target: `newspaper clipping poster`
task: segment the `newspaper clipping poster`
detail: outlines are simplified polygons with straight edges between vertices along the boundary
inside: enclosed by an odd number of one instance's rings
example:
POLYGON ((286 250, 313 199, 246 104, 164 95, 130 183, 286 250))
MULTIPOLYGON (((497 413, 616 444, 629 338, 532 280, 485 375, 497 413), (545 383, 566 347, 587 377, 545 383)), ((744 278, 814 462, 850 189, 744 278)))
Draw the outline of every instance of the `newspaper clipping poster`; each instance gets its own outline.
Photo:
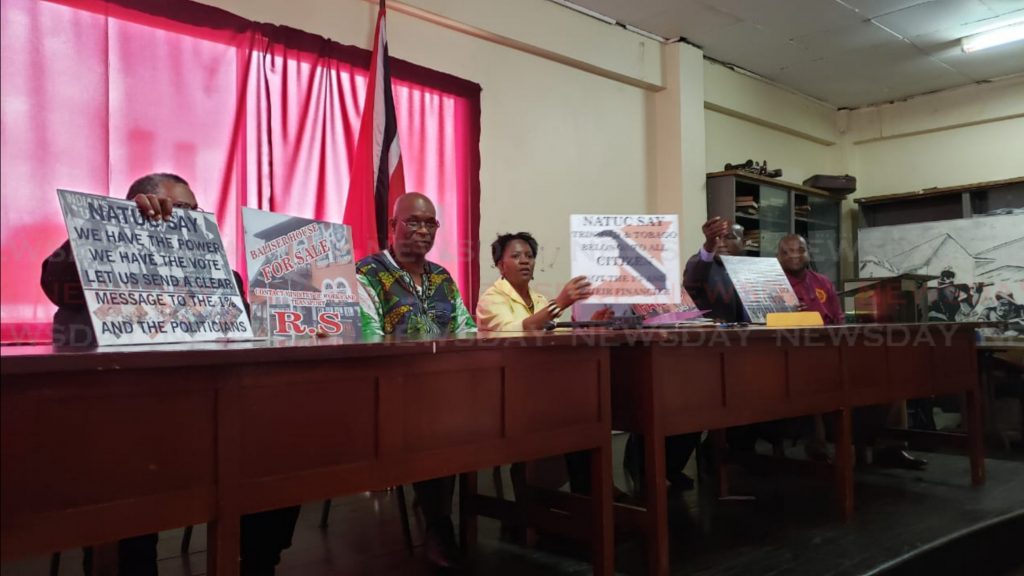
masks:
POLYGON ((234 275, 226 258, 217 223, 212 214, 175 208, 169 221, 151 221, 143 216, 134 202, 63 190, 57 191, 97 341, 99 345, 193 342, 227 339, 252 339, 252 331, 234 275))
POLYGON ((284 338, 341 335, 358 338, 361 328, 358 298, 358 282, 356 278, 350 228, 345 225, 313 220, 247 208, 243 208, 249 296, 253 312, 254 333, 259 337, 267 336, 284 338))
POLYGON ((681 285, 678 242, 679 234, 677 215, 571 215, 571 267, 573 276, 585 275, 591 282, 593 294, 586 302, 593 304, 680 304, 681 285))
POLYGON ((799 301, 777 259, 773 257, 753 257, 721 256, 722 261, 748 315, 750 322, 761 324, 766 323, 767 314, 777 312, 791 312, 799 310, 799 301))

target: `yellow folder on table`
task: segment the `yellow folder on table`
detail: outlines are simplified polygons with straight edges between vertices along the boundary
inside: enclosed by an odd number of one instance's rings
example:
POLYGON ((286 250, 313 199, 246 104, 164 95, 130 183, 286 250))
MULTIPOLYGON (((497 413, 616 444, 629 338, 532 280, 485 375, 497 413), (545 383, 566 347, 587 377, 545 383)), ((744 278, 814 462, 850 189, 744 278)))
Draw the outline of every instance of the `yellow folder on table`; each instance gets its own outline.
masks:
POLYGON ((768 313, 766 317, 766 323, 767 327, 804 327, 823 326, 824 322, 819 312, 815 311, 799 311, 797 312, 784 312, 768 313))

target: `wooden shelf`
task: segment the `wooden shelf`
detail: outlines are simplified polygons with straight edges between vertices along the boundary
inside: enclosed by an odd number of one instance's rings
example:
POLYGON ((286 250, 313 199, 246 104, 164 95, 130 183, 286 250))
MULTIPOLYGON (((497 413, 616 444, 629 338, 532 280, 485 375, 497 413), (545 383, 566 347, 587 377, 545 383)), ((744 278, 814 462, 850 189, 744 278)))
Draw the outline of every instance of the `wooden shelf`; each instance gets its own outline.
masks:
POLYGON ((750 173, 742 170, 730 170, 710 173, 706 174, 707 179, 724 176, 733 176, 762 184, 772 185, 780 188, 793 190, 821 197, 832 198, 837 200, 841 200, 826 191, 779 179, 775 179, 750 173))
MULTIPOLYGON (((842 197, 802 185, 736 170, 707 173, 707 195, 708 217, 719 217, 739 223, 748 231, 761 231, 760 246, 756 248, 745 247, 743 254, 750 256, 769 256, 774 254, 777 241, 787 233, 799 233, 806 236, 812 230, 825 232, 817 241, 816 248, 824 244, 821 254, 840 253, 841 219, 842 197), (759 206, 756 214, 747 213, 755 202, 759 206), (737 206, 737 198, 743 198, 744 205, 737 206)), ((841 270, 837 259, 822 259, 812 255, 812 264, 818 266, 818 271, 837 282, 841 270)))
POLYGON ((1007 179, 939 188, 931 188, 913 192, 855 199, 860 211, 860 227, 873 227, 960 219, 986 215, 999 210, 1024 208, 1024 176, 1007 179))
POLYGON ((910 199, 925 198, 956 194, 978 190, 984 190, 1024 183, 1024 177, 1007 179, 955 186, 930 188, 909 192, 853 199, 858 205, 868 205, 891 202, 910 199))

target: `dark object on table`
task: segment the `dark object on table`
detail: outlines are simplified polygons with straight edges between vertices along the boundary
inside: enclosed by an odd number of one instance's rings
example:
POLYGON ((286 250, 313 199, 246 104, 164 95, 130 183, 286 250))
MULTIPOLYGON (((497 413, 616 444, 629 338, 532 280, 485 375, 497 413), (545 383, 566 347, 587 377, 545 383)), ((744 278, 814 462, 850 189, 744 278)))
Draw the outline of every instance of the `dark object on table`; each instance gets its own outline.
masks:
POLYGON ((835 196, 844 197, 852 193, 856 190, 856 177, 848 175, 823 175, 819 174, 810 177, 803 181, 803 185, 826 191, 835 196))
POLYGON ((737 170, 747 172, 756 175, 772 178, 779 178, 783 174, 781 169, 768 169, 766 160, 759 163, 755 162, 751 159, 739 164, 726 163, 723 170, 737 170))
POLYGON ((594 320, 583 321, 561 322, 548 322, 544 329, 549 331, 558 328, 606 328, 616 330, 642 328, 643 318, 638 316, 617 316, 607 320, 593 321, 594 320))
POLYGON ((753 170, 755 164, 752 159, 749 159, 743 163, 737 164, 726 163, 723 170, 738 170, 749 171, 753 170))

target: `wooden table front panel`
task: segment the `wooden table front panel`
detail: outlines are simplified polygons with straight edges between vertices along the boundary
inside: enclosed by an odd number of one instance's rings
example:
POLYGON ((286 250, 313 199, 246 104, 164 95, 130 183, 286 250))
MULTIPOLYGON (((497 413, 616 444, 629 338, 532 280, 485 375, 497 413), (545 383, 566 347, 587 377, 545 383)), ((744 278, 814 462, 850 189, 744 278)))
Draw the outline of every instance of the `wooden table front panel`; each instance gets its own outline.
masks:
POLYGON ((978 384, 974 363, 973 330, 949 325, 893 326, 852 327, 834 330, 780 331, 746 334, 739 332, 717 338, 706 338, 699 346, 680 338, 639 346, 622 346, 612 350, 612 393, 615 401, 614 428, 640 431, 644 410, 643 381, 650 380, 663 432, 669 435, 712 429, 854 407, 970 390, 978 384))
POLYGON ((606 439, 610 428, 606 349, 568 347, 455 350, 439 354, 413 354, 395 357, 270 364, 245 368, 237 374, 240 432, 238 484, 240 512, 249 512, 430 478, 595 446, 606 439))
POLYGON ((868 327, 854 343, 841 349, 848 403, 852 406, 881 404, 936 395, 961 393, 976 388, 978 384, 973 328, 946 324, 936 325, 921 324, 912 326, 868 327))
POLYGON ((212 517, 216 477, 215 430, 215 385, 219 371, 207 371, 201 380, 185 369, 166 369, 149 373, 127 372, 87 372, 56 378, 42 378, 37 375, 6 375, 3 390, 2 479, 3 557, 16 550, 23 554, 43 553, 75 545, 101 543, 119 537, 204 522, 212 517))
POLYGON ((362 356, 348 353, 298 361, 283 359, 254 363, 226 354, 212 365, 175 368, 145 366, 146 351, 128 354, 124 365, 98 370, 82 357, 74 357, 75 367, 51 370, 41 363, 32 371, 4 370, 2 413, 2 537, 4 561, 171 528, 216 520, 219 513, 241 514, 345 494, 609 444, 610 392, 607 348, 579 346, 482 346, 471 341, 463 350, 459 342, 435 353, 422 343, 362 356))

